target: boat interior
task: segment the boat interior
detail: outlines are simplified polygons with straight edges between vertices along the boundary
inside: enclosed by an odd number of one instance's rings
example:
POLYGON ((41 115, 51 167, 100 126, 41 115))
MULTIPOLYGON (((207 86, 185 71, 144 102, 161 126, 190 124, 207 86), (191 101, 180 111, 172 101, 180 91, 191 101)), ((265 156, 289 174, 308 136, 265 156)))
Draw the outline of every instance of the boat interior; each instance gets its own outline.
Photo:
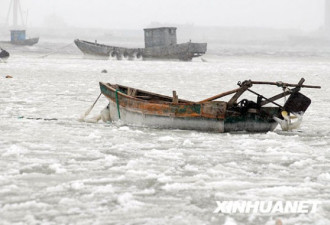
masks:
POLYGON ((171 97, 154 93, 141 90, 121 85, 107 83, 107 85, 116 90, 124 94, 138 99, 150 101, 148 102, 154 102, 173 103, 194 103, 194 102, 181 99, 179 99, 176 93, 176 91, 173 91, 173 97, 171 97))

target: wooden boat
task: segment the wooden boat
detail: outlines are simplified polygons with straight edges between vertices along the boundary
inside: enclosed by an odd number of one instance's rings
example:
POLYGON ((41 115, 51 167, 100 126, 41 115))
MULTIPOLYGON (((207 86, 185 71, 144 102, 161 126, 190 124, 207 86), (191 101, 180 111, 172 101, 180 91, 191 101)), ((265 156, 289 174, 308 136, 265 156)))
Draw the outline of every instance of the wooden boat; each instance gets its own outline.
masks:
POLYGON ((290 113, 298 113, 305 112, 311 102, 310 99, 299 92, 301 88, 321 88, 317 86, 303 85, 304 79, 302 78, 298 84, 291 84, 280 82, 260 82, 248 80, 238 84, 239 88, 220 94, 198 102, 179 99, 174 90, 173 97, 166 96, 120 85, 116 85, 100 82, 101 93, 110 101, 108 107, 111 121, 121 120, 123 123, 131 125, 173 129, 184 129, 205 131, 222 132, 247 131, 250 132, 265 132, 274 130, 279 123, 273 118, 283 118, 281 112, 285 110, 290 113), (266 84, 275 85, 286 89, 281 93, 270 98, 266 98, 250 89, 255 84, 266 84), (245 99, 238 102, 237 101, 246 90, 257 95, 257 102, 245 99), (275 101, 286 96, 290 96, 288 100, 284 106, 278 105, 275 101), (228 101, 214 101, 217 99, 231 94, 234 96, 228 101), (270 103, 276 106, 264 106, 270 103), (291 87, 295 88, 289 89, 291 87))
POLYGON ((86 55, 96 56, 105 58, 114 57, 119 60, 126 58, 130 60, 137 58, 143 58, 143 60, 172 60, 191 61, 193 57, 198 57, 206 53, 207 49, 207 43, 193 43, 190 41, 186 43, 177 44, 176 33, 176 27, 162 27, 160 28, 153 28, 145 29, 145 48, 128 48, 112 46, 103 44, 99 44, 96 42, 90 42, 77 39, 74 42, 79 49, 86 55))
POLYGON ((0 59, 5 61, 6 60, 9 58, 10 54, 5 50, 1 48, 0 49, 0 59))

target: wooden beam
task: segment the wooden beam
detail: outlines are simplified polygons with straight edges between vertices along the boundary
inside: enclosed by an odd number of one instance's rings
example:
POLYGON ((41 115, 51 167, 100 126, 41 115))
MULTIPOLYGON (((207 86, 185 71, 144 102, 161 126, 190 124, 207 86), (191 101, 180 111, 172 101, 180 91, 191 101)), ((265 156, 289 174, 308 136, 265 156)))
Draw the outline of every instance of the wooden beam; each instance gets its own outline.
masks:
POLYGON ((237 91, 235 95, 228 101, 228 107, 234 106, 232 105, 237 102, 237 99, 250 87, 246 85, 242 85, 239 91, 237 91))
POLYGON ((197 103, 204 103, 210 101, 212 101, 225 96, 238 92, 238 91, 242 89, 240 88, 238 88, 236 89, 222 93, 211 97, 203 100, 197 103))
MULTIPOLYGON (((284 91, 284 92, 267 99, 261 102, 261 106, 265 105, 269 103, 274 103, 274 101, 275 101, 286 96, 291 94, 300 90, 300 87, 296 87, 296 88, 290 90, 284 91)), ((298 84, 302 82, 303 84, 303 81, 300 81, 298 84)))
POLYGON ((275 85, 281 87, 293 87, 310 88, 321 88, 321 86, 306 85, 302 85, 303 82, 304 84, 305 79, 303 77, 300 81, 304 80, 303 81, 301 84, 301 86, 299 83, 297 84, 284 83, 280 81, 278 82, 272 82, 256 81, 251 81, 252 84, 260 84, 275 85))
POLYGON ((177 105, 178 101, 178 94, 177 96, 176 91, 173 91, 173 103, 176 103, 177 105))
POLYGON ((301 79, 298 83, 297 87, 302 87, 302 86, 305 81, 304 77, 303 79, 302 77, 301 79))
POLYGON ((133 88, 128 87, 127 90, 127 95, 134 97, 136 96, 136 94, 137 90, 133 88))
POLYGON ((291 94, 291 91, 286 91, 282 93, 274 96, 268 99, 261 102, 260 106, 267 105, 265 104, 272 103, 277 100, 291 94))
POLYGON ((268 104, 268 103, 272 103, 276 105, 282 107, 279 104, 275 103, 275 101, 286 96, 291 94, 300 90, 301 87, 305 81, 304 77, 303 79, 302 77, 299 82, 295 86, 297 87, 291 90, 284 91, 284 92, 274 96, 270 98, 266 98, 262 96, 265 100, 260 103, 260 107, 261 106, 268 104))

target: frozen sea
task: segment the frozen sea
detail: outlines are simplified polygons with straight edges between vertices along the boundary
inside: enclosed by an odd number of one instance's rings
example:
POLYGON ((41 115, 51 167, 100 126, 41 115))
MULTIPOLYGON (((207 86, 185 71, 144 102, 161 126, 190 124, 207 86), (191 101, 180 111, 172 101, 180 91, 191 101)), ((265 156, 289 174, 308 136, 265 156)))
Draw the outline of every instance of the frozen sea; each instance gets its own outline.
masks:
MULTIPOLYGON (((0 63, 0 224, 177 224, 274 225, 278 217, 284 225, 295 224, 330 225, 330 116, 329 112, 330 104, 330 57, 326 55, 311 54, 304 56, 292 53, 288 55, 267 54, 261 55, 205 55, 206 62, 197 59, 192 62, 126 61, 84 59, 80 53, 74 50, 61 55, 57 53, 44 58, 39 57, 48 52, 40 46, 13 49, 12 56, 7 63, 0 63), (312 99, 312 104, 304 116, 301 129, 291 132, 283 132, 279 127, 273 132, 259 134, 239 133, 227 133, 223 134, 192 131, 151 129, 127 126, 122 124, 78 122, 78 118, 91 106, 100 93, 98 82, 102 81, 122 84, 168 95, 175 89, 181 99, 199 100, 237 87, 236 82, 248 79, 297 83, 302 76, 306 79, 306 84, 321 85, 323 89, 303 89, 303 93, 312 99), (315 214, 276 214, 272 215, 240 214, 214 214, 216 202, 225 200, 280 201, 296 200, 300 201, 315 200, 321 202, 315 214), (5 75, 11 75, 13 79, 5 79, 5 75), (105 68, 109 73, 100 73, 105 68)), ((268 97, 282 90, 276 87, 261 86, 253 88, 268 97)), ((89 116, 96 116, 108 102, 102 96, 89 116)))

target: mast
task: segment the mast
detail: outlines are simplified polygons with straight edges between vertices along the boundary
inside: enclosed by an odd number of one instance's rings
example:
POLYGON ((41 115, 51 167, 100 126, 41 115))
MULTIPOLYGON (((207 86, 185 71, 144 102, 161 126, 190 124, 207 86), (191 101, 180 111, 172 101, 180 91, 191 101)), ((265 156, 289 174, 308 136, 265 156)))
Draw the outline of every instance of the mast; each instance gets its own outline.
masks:
POLYGON ((9 27, 10 24, 9 22, 11 14, 13 17, 12 24, 12 28, 18 28, 19 24, 19 16, 21 20, 21 26, 26 26, 27 17, 25 22, 24 20, 23 13, 21 7, 20 1, 18 0, 11 0, 10 3, 7 15, 6 22, 9 27))
POLYGON ((22 27, 23 26, 27 25, 26 24, 25 25, 23 15, 20 2, 18 0, 18 7, 20 14, 22 27))
POLYGON ((12 7, 13 1, 11 0, 10 3, 8 10, 6 21, 6 25, 9 26, 9 22, 10 12, 12 7))
POLYGON ((19 0, 13 0, 13 26, 16 27, 17 27, 18 23, 17 24, 18 20, 18 8, 19 0))
POLYGON ((325 30, 328 32, 330 32, 330 0, 325 0, 325 30))

